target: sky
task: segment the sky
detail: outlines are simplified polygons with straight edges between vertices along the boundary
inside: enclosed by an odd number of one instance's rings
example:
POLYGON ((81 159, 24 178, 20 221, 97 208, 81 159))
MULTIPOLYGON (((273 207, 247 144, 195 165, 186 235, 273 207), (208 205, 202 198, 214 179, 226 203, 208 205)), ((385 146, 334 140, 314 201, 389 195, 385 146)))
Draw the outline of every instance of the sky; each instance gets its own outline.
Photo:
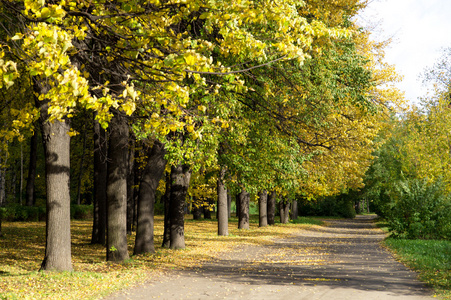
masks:
POLYGON ((395 65, 397 73, 404 76, 403 82, 397 85, 406 94, 406 99, 413 103, 419 103, 418 98, 426 95, 428 89, 423 84, 419 77, 427 67, 432 67, 440 58, 441 50, 445 47, 451 47, 451 0, 371 0, 369 6, 358 16, 358 23, 363 26, 368 26, 373 29, 372 39, 380 41, 392 38, 393 42, 386 51, 386 62, 395 65))

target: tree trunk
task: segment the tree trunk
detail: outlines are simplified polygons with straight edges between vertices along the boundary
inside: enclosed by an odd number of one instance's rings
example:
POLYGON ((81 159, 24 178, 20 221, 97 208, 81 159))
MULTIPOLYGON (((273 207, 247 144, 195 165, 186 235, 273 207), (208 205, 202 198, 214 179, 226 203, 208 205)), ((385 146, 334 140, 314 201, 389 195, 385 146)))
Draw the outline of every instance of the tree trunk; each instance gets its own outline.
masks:
MULTIPOLYGON (((71 252, 70 211, 70 190, 69 186, 70 174, 70 137, 68 133, 70 128, 69 121, 67 120, 48 122, 48 101, 37 101, 36 105, 40 108, 40 120, 45 152, 46 190, 47 195, 46 206, 46 241, 45 256, 40 270, 53 271, 72 271, 71 252)), ((45 93, 48 88, 35 81, 34 84, 34 89, 36 93, 41 94, 45 93)))
POLYGON ((267 217, 268 225, 274 225, 275 223, 275 217, 276 199, 276 193, 277 192, 273 191, 269 193, 267 201, 267 217))
POLYGON ((248 192, 247 192, 243 189, 239 195, 240 208, 238 229, 249 229, 249 212, 250 196, 248 192))
POLYGON ((171 167, 171 178, 170 211, 170 249, 176 249, 185 248, 184 231, 185 200, 189 184, 190 178, 190 171, 188 165, 179 165, 171 167))
MULTIPOLYGON (((138 211, 138 206, 139 188, 139 184, 141 180, 142 171, 139 164, 135 161, 134 167, 133 170, 134 173, 133 178, 134 183, 133 194, 134 199, 133 202, 134 205, 133 210, 133 218, 132 231, 136 231, 137 227, 137 223, 138 217, 137 213, 138 211)), ((135 151, 134 156, 135 158, 139 157, 140 153, 139 152, 139 147, 136 147, 136 143, 135 145, 135 151)))
POLYGON ((357 214, 359 214, 361 210, 361 206, 359 205, 361 205, 360 201, 355 201, 355 205, 354 205, 356 213, 357 214))
POLYGON ((83 176, 84 168, 85 155, 86 151, 87 137, 87 130, 88 129, 84 128, 83 137, 83 145, 81 157, 80 162, 77 186, 77 205, 80 205, 81 203, 81 189, 83 176))
POLYGON ((23 143, 21 143, 20 146, 20 175, 19 194, 19 203, 22 207, 23 203, 23 189, 24 173, 23 169, 24 169, 23 148, 23 143))
POLYGON ((258 193, 259 199, 259 227, 264 227, 268 225, 267 216, 267 195, 268 195, 266 191, 262 191, 258 193))
POLYGON ((298 203, 296 199, 295 198, 292 202, 291 215, 292 220, 296 220, 298 217, 298 203))
POLYGON ((238 219, 239 221, 240 217, 240 209, 241 205, 240 200, 240 193, 238 193, 237 195, 236 193, 235 200, 236 204, 235 215, 238 219))
POLYGON ((107 140, 106 131, 102 128, 96 119, 94 122, 94 216, 93 229, 91 243, 96 244, 106 245, 106 234, 107 212, 107 198, 106 194, 107 184, 107 140))
POLYGON ((232 218, 231 217, 231 195, 229 191, 227 191, 227 203, 228 219, 232 218))
POLYGON ((171 178, 170 173, 167 172, 165 178, 166 176, 166 186, 165 193, 163 197, 164 205, 164 227, 163 238, 162 247, 169 248, 170 246, 170 206, 171 184, 171 178))
POLYGON ((167 162, 165 158, 166 151, 163 144, 155 139, 153 147, 149 149, 147 156, 148 158, 147 164, 144 169, 141 180, 138 197, 138 220, 136 237, 135 242, 134 254, 149 253, 155 252, 154 241, 154 215, 155 195, 160 180, 164 172, 165 168, 167 162))
POLYGON ((285 199, 280 202, 280 221, 282 224, 286 224, 289 223, 289 214, 290 204, 288 200, 285 199))
POLYGON ((202 217, 202 205, 198 198, 194 198, 193 201, 192 205, 192 209, 193 219, 196 220, 200 220, 202 217))
POLYGON ((128 235, 131 235, 133 227, 134 204, 134 173, 135 159, 134 155, 135 151, 135 139, 133 135, 131 138, 130 145, 127 158, 128 165, 127 182, 127 226, 126 225, 128 235))
POLYGON ((107 184, 107 261, 121 262, 129 258, 127 243, 126 223, 127 203, 127 175, 128 171, 127 154, 128 148, 129 128, 126 119, 117 112, 110 122, 110 130, 108 154, 109 158, 107 172, 108 173, 107 184))
POLYGON ((6 155, 5 160, 2 165, 1 162, 2 162, 1 159, 2 157, 0 155, 0 207, 2 204, 3 206, 6 201, 6 167, 8 159, 8 153, 6 150, 6 155))
POLYGON ((34 188, 36 175, 37 153, 37 140, 38 142, 36 128, 35 131, 33 135, 30 140, 30 153, 29 162, 28 175, 26 187, 26 205, 29 206, 33 206, 35 203, 35 195, 34 188))
POLYGON ((221 168, 219 174, 217 183, 218 205, 218 236, 228 236, 228 211, 227 190, 224 183, 225 168, 221 168))

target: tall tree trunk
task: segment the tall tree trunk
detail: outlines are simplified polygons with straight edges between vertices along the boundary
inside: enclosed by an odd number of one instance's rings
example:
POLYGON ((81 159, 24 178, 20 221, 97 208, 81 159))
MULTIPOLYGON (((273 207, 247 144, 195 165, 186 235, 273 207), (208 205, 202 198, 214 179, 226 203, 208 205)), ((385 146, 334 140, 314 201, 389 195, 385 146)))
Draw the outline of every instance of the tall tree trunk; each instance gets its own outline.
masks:
POLYGON ((282 224, 286 224, 289 223, 289 216, 290 202, 286 199, 284 199, 280 201, 280 221, 282 224))
MULTIPOLYGON (((2 208, 3 207, 5 198, 4 199, 5 192, 4 194, 5 183, 4 176, 4 172, 3 168, 0 167, 0 208, 2 208)), ((2 211, 0 209, 0 238, 3 234, 2 233, 1 226, 3 215, 2 211)), ((1 151, 0 153, 0 166, 2 165, 1 162, 2 162, 1 151)))
POLYGON ((5 204, 6 200, 6 166, 8 159, 8 152, 6 152, 6 155, 5 160, 2 168, 1 159, 1 155, 0 158, 0 206, 5 204))
POLYGON ((35 187, 34 189, 36 176, 37 152, 37 147, 38 143, 36 128, 34 132, 34 133, 30 140, 30 149, 29 164, 27 181, 26 188, 26 205, 29 206, 33 206, 35 203, 35 187))
MULTIPOLYGON (((132 231, 136 231, 138 219, 138 206, 139 188, 139 184, 141 180, 142 174, 140 166, 141 165, 136 162, 136 158, 135 162, 133 170, 134 173, 133 178, 134 184, 133 195, 134 199, 133 202, 134 206, 133 211, 133 218, 132 231)), ((135 151, 134 156, 135 158, 139 157, 140 155, 140 151, 139 147, 136 146, 136 140, 135 142, 135 151)))
POLYGON ((107 138, 106 131, 102 128, 97 120, 94 120, 94 219, 91 243, 96 244, 106 245, 106 234, 107 212, 107 198, 106 194, 107 184, 107 138))
MULTIPOLYGON (((70 128, 69 121, 65 120, 48 122, 48 101, 35 101, 40 110, 40 120, 45 152, 46 190, 47 194, 46 207, 46 241, 45 256, 41 266, 41 270, 54 271, 72 271, 71 252, 70 211, 70 190, 69 186, 70 174, 70 139, 69 132, 70 128)), ((34 91, 39 94, 43 94, 48 91, 48 86, 44 86, 35 80, 34 85, 34 91)))
POLYGON ((275 223, 275 218, 276 200, 276 193, 277 192, 273 191, 268 194, 267 210, 267 217, 268 225, 274 225, 275 223))
POLYGON ((239 221, 238 228, 241 229, 249 229, 249 212, 250 196, 248 192, 247 193, 244 189, 240 192, 239 197, 240 206, 239 221))
POLYGON ((127 183, 127 235, 131 235, 133 227, 134 204, 134 176, 135 156, 134 158, 135 150, 135 137, 132 135, 130 143, 127 160, 128 164, 127 183))
POLYGON ((296 220, 298 217, 298 203, 296 199, 293 199, 291 209, 291 216, 292 220, 296 220))
POLYGON ((129 133, 129 127, 124 116, 116 112, 110 123, 110 130, 108 154, 109 158, 107 171, 108 175, 107 184, 107 261, 121 262, 129 258, 127 243, 126 223, 127 193, 127 178, 128 168, 127 157, 129 133))
POLYGON ((239 221, 240 217, 241 204, 240 201, 240 193, 238 193, 237 195, 236 193, 235 200, 236 204, 235 215, 238 219, 239 221))
POLYGON ((219 173, 217 184, 218 204, 218 236, 228 236, 228 213, 227 194, 227 190, 225 186, 224 181, 225 169, 222 167, 219 173))
POLYGON ((84 128, 83 137, 83 141, 81 158, 80 159, 79 171, 77 183, 77 205, 80 205, 81 203, 81 189, 83 176, 84 168, 85 155, 86 151, 87 137, 87 130, 88 129, 84 128))
POLYGON ((231 199, 231 195, 228 189, 227 192, 227 205, 228 217, 230 220, 231 216, 231 204, 232 200, 231 199))
POLYGON ((135 242, 134 254, 149 253, 155 252, 154 241, 154 215, 155 195, 160 180, 164 172, 165 168, 167 162, 165 158, 166 151, 163 144, 156 139, 152 148, 149 147, 147 164, 143 171, 142 178, 140 183, 138 203, 138 220, 136 237, 135 242))
POLYGON ((184 231, 185 200, 189 184, 191 174, 188 165, 180 165, 171 167, 171 183, 170 206, 170 249, 176 249, 185 248, 184 231))
POLYGON ((167 172, 165 178, 166 187, 165 189, 165 193, 163 197, 164 209, 164 227, 163 238, 162 247, 169 248, 170 246, 170 208, 171 186, 171 177, 169 172, 167 172))
POLYGON ((21 141, 20 146, 20 174, 19 193, 19 203, 22 207, 23 203, 23 189, 24 173, 23 169, 24 169, 23 148, 23 144, 21 141))
POLYGON ((267 216, 267 195, 268 195, 266 191, 262 191, 258 193, 259 199, 259 227, 264 227, 268 225, 267 216))

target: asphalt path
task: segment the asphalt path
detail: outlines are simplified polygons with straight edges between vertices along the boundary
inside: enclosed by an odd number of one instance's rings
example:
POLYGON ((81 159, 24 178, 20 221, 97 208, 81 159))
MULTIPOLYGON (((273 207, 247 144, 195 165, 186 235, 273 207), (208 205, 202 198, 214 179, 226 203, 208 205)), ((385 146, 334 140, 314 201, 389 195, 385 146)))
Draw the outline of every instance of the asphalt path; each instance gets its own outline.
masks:
POLYGON ((244 246, 223 255, 220 259, 209 262, 198 268, 179 271, 172 271, 137 287, 108 296, 105 300, 132 299, 283 299, 333 300, 348 299, 356 300, 417 299, 433 299, 433 292, 417 279, 417 274, 396 261, 390 253, 379 244, 386 235, 379 229, 375 228, 372 216, 358 216, 354 219, 340 220, 327 220, 327 226, 314 226, 301 230, 295 235, 289 238, 275 241, 273 245, 255 246, 244 246))

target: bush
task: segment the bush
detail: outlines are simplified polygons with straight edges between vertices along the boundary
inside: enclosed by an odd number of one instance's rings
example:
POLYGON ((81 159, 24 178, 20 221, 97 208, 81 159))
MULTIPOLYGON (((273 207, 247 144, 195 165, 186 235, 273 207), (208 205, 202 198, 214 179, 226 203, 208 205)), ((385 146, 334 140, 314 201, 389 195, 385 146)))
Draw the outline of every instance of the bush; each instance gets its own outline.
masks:
POLYGON ((71 205, 70 211, 71 219, 82 220, 84 220, 89 219, 93 217, 93 206, 91 205, 71 205))
POLYGON ((6 221, 36 221, 45 220, 45 207, 34 207, 22 206, 18 204, 10 204, 5 207, 1 208, 2 219, 6 221))
POLYGON ((388 222, 389 228, 393 237, 412 239, 451 239, 451 196, 446 192, 445 187, 440 180, 428 184, 426 180, 418 179, 413 179, 399 182, 391 206, 386 213, 388 222))

